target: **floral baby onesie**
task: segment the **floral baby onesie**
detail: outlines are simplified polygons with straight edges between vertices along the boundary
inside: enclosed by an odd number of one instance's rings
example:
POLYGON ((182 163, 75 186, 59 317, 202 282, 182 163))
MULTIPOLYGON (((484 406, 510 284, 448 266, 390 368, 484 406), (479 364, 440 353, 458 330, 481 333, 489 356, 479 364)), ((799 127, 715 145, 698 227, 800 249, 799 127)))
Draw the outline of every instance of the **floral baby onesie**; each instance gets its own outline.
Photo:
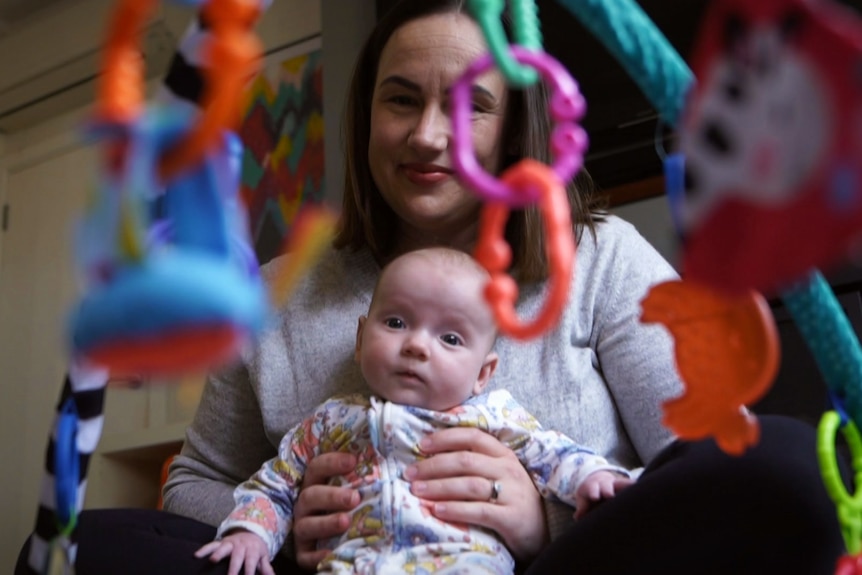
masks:
POLYGON ((355 454, 359 463, 351 473, 333 480, 333 484, 357 489, 361 497, 346 534, 319 543, 332 551, 317 568, 320 573, 347 574, 444 574, 467 573, 512 574, 514 567, 513 558, 494 532, 475 526, 440 522, 430 512, 428 503, 410 493, 410 483, 402 477, 405 467, 424 458, 417 444, 421 438, 437 430, 457 426, 475 427, 491 433, 515 452, 543 497, 574 505, 574 492, 588 474, 605 469, 628 475, 626 470, 609 464, 606 460, 557 432, 546 430, 506 391, 498 390, 471 398, 465 403, 443 413, 355 395, 332 398, 317 408, 313 415, 287 433, 280 444, 278 457, 266 462, 252 478, 235 488, 236 508, 218 529, 218 537, 237 527, 259 534, 267 544, 271 558, 280 550, 293 524, 293 511, 307 463, 318 454, 341 450, 355 454))

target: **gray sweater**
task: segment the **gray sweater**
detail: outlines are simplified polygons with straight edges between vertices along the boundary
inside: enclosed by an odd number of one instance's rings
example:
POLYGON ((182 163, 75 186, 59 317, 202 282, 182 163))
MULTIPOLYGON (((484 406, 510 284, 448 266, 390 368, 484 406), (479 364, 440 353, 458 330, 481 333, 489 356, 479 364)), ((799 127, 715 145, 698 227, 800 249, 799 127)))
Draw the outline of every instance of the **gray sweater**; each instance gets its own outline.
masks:
MULTIPOLYGON (((505 388, 547 428, 558 430, 623 467, 634 469, 648 462, 672 440, 672 434, 661 425, 661 402, 682 392, 673 364, 670 340, 663 328, 639 324, 640 302, 652 284, 677 276, 674 270, 631 225, 613 216, 599 226, 596 239, 586 230, 579 245, 569 303, 556 328, 539 339, 521 343, 501 337, 496 345, 501 361, 488 389, 505 388)), ((173 462, 164 495, 165 509, 217 526, 233 508, 233 487, 250 477, 268 459, 274 457, 282 436, 330 395, 365 390, 353 354, 358 317, 366 313, 380 269, 368 251, 330 250, 303 281, 254 346, 243 352, 241 360, 209 379, 180 456, 173 462)), ((542 286, 522 287, 517 312, 530 318, 544 303, 542 286)), ((547 508, 552 537, 571 520, 571 508, 547 508)), ((281 259, 264 267, 265 275, 274 273, 281 259)))

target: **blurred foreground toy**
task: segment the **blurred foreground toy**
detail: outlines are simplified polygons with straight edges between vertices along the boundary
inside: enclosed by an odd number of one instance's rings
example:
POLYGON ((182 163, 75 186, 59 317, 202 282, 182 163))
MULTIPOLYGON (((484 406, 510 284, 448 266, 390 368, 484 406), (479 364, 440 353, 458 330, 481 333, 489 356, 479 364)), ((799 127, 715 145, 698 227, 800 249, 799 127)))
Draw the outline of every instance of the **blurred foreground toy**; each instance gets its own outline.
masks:
POLYGON ((816 268, 826 268, 843 261, 862 236, 862 84, 858 81, 862 51, 862 22, 852 10, 827 1, 787 0, 721 0, 710 4, 691 64, 698 81, 686 106, 680 128, 680 150, 685 157, 685 194, 673 198, 686 248, 682 268, 683 277, 727 291, 758 290, 771 296, 816 268))
POLYGON ((836 575, 862 575, 862 504, 862 493, 859 489, 862 484, 862 441, 857 426, 842 413, 838 411, 829 411, 823 415, 818 427, 818 456, 825 485, 827 492, 835 503, 842 533, 848 553, 839 559, 836 569, 836 575), (835 450, 835 440, 839 427, 849 446, 856 490, 852 495, 847 491, 839 471, 835 450))
POLYGON ((769 390, 778 368, 780 352, 777 334, 768 304, 757 292, 730 298, 692 282, 675 281, 661 284, 652 289, 642 303, 642 322, 662 322, 676 340, 675 353, 677 368, 686 388, 683 395, 664 404, 664 424, 683 439, 697 440, 712 436, 721 449, 730 454, 739 455, 759 440, 759 428, 756 418, 743 407, 754 403, 769 390))
POLYGON ((853 556, 849 555, 844 555, 839 560, 836 567, 835 575, 862 575, 862 555, 857 555, 853 556))
POLYGON ((549 166, 532 159, 524 159, 509 168, 498 178, 486 173, 475 158, 470 128, 471 88, 475 78, 490 69, 494 62, 490 54, 479 58, 459 77, 452 89, 453 162, 460 178, 486 202, 480 218, 479 235, 474 252, 476 260, 488 270, 491 278, 484 295, 490 306, 501 332, 513 338, 523 340, 536 337, 556 326, 568 298, 576 251, 569 204, 565 184, 580 170, 588 143, 586 132, 576 123, 585 113, 585 103, 576 83, 561 64, 543 52, 534 52, 515 46, 510 54, 521 65, 525 64, 538 71, 551 87, 550 112, 555 125, 551 134, 550 146, 553 156, 553 164, 549 166), (511 264, 511 249, 503 237, 510 210, 532 203, 537 203, 545 228, 545 247, 549 270, 549 291, 546 303, 536 317, 529 321, 520 321, 515 311, 518 290, 517 283, 506 273, 511 264))
MULTIPOLYGON (((780 295, 817 362, 834 406, 840 413, 841 426, 850 444, 858 488, 862 449, 857 429, 862 424, 862 348, 826 280, 816 269, 841 264, 862 237, 862 84, 859 82, 859 62, 862 61, 862 20, 847 8, 826 0, 717 0, 708 9, 693 64, 699 82, 689 102, 680 128, 680 150, 684 153, 684 186, 671 187, 672 213, 676 216, 685 242, 683 275, 730 295, 753 289, 780 295)), ((825 414, 820 427, 819 459, 827 490, 833 498, 849 554, 836 567, 838 574, 859 572, 858 552, 862 548, 862 495, 849 496, 836 470, 834 440, 840 417, 834 412, 825 414)))
MULTIPOLYGON (((143 106, 143 60, 137 47, 141 31, 155 3, 151 0, 122 0, 116 5, 105 47, 98 103, 88 131, 104 148, 101 183, 80 223, 75 244, 79 270, 86 289, 69 318, 70 370, 63 388, 47 450, 40 506, 27 564, 33 574, 70 575, 75 572, 77 516, 83 506, 88 463, 101 435, 105 389, 111 375, 178 375, 202 370, 234 357, 240 344, 263 327, 268 299, 249 240, 244 211, 238 198, 241 145, 229 130, 237 119, 242 87, 253 72, 262 51, 251 29, 260 11, 259 0, 209 0, 201 11, 210 32, 202 50, 207 62, 202 111, 196 114, 187 106, 166 104, 143 106)), ((200 6, 205 2, 184 0, 183 4, 200 6)))
POLYGON ((58 401, 44 460, 45 471, 40 486, 41 494, 35 528, 32 535, 27 564, 33 574, 72 575, 77 551, 77 539, 75 535, 79 515, 84 506, 85 488, 90 462, 99 440, 104 419, 103 411, 107 370, 72 361, 58 401))
POLYGON ((272 281, 270 288, 271 299, 274 306, 279 307, 284 304, 296 286, 299 280, 320 256, 326 247, 330 245, 334 236, 337 218, 335 214, 324 206, 308 205, 298 213, 284 247, 283 252, 291 254, 272 281))
POLYGON ((250 30, 259 12, 258 3, 241 0, 209 0, 201 14, 212 30, 211 42, 203 52, 207 62, 219 63, 207 67, 206 87, 200 115, 185 107, 155 104, 144 108, 141 92, 142 59, 137 49, 138 35, 153 3, 145 0, 125 0, 118 5, 106 46, 99 104, 90 131, 105 147, 104 172, 98 193, 78 232, 77 253, 87 290, 70 319, 72 354, 122 373, 169 375, 203 370, 232 358, 240 344, 262 328, 268 302, 249 240, 244 211, 238 198, 241 145, 229 130, 237 120, 242 87, 254 71, 262 50, 250 30))

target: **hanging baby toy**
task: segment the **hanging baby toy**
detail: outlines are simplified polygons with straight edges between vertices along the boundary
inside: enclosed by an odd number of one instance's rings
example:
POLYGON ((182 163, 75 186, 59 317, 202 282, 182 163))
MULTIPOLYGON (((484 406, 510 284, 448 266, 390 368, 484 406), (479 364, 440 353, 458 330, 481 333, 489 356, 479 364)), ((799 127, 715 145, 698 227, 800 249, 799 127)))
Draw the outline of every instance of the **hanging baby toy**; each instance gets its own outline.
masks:
POLYGON ((550 139, 555 161, 551 167, 535 160, 525 159, 507 169, 498 179, 486 173, 477 162, 472 145, 469 116, 472 82, 496 63, 490 54, 478 59, 458 78, 452 89, 453 163, 461 179, 486 202, 481 213, 479 236, 473 255, 492 275, 484 293, 501 331, 515 339, 529 339, 540 335, 555 325, 567 300, 574 266, 575 248, 569 205, 564 185, 580 170, 587 145, 586 132, 575 123, 585 113, 585 103, 575 82, 562 65, 542 51, 536 8, 534 2, 513 2, 515 35, 523 44, 510 52, 500 22, 504 1, 473 1, 469 5, 483 29, 501 69, 513 84, 524 85, 537 80, 537 70, 552 87, 551 116, 557 123, 550 139), (545 225, 545 240, 549 269, 549 291, 544 308, 529 322, 520 321, 514 309, 518 291, 515 281, 505 273, 511 263, 511 249, 502 236, 510 208, 537 203, 545 225))
MULTIPOLYGON (((245 211, 238 196, 241 143, 230 130, 238 119, 241 93, 260 61, 261 49, 251 29, 262 10, 261 0, 182 0, 183 4, 201 7, 201 18, 211 32, 200 52, 206 63, 202 111, 176 103, 143 105, 143 60, 137 46, 140 33, 155 4, 154 0, 120 0, 115 9, 105 45, 98 103, 87 131, 104 149, 101 184, 79 226, 75 249, 86 290, 70 316, 70 368, 63 387, 47 449, 42 491, 53 496, 41 499, 27 564, 34 574, 74 573, 77 517, 83 505, 89 460, 98 443, 102 428, 105 387, 110 376, 171 376, 198 372, 233 359, 243 342, 255 336, 263 326, 269 303, 250 244, 245 211)), ((329 214, 317 213, 302 216, 310 244, 317 250, 331 223, 329 214)), ((293 281, 311 256, 305 252, 287 267, 293 281)), ((278 295, 282 300, 291 286, 283 284, 278 295)))
MULTIPOLYGON (((849 441, 857 489, 862 483, 862 446, 857 429, 862 422, 862 351, 856 336, 818 267, 832 266, 846 260, 862 234, 862 141, 858 129, 862 108, 862 87, 857 80, 862 56, 862 22, 853 11, 828 1, 780 0, 717 0, 710 5, 692 62, 697 81, 680 120, 680 152, 668 174, 671 209, 684 240, 683 276, 686 280, 672 289, 691 293, 705 289, 728 302, 744 298, 754 290, 781 296, 812 352, 829 391, 834 410, 823 415, 818 431, 818 454, 828 494, 834 499, 848 554, 839 561, 837 574, 862 573, 862 492, 850 496, 838 474, 834 444, 839 427, 849 441)), ((653 313, 666 285, 657 287, 644 303, 645 319, 668 321, 668 314, 653 313)))
MULTIPOLYGON (((472 152, 469 128, 470 82, 492 65, 491 55, 477 60, 452 87, 453 160, 461 179, 485 200, 475 256, 493 275, 486 294, 502 332, 520 339, 535 337, 555 324, 568 295, 574 259, 574 239, 564 185, 581 167, 588 140, 583 130, 572 122, 581 118, 586 106, 574 80, 558 62, 542 51, 535 0, 514 0, 510 5, 516 46, 510 46, 500 21, 504 0, 472 0, 469 5, 484 33, 496 65, 512 85, 525 86, 538 79, 537 70, 553 87, 549 112, 558 124, 552 132, 551 148, 555 160, 551 168, 533 160, 522 160, 497 179, 481 170, 472 152), (516 283, 504 273, 511 260, 510 248, 501 237, 509 208, 539 201, 546 228, 550 287, 546 306, 530 324, 515 319, 516 283)), ((757 399, 770 386, 778 364, 777 340, 765 302, 754 292, 731 302, 708 292, 685 298, 690 309, 696 309, 698 322, 687 318, 678 326, 677 357, 683 380, 694 384, 686 395, 665 404, 665 423, 681 436, 693 439, 712 435, 728 452, 739 453, 758 439, 756 421, 744 412, 744 405, 757 399)), ((561 2, 615 54, 668 122, 677 121, 683 99, 693 81, 691 71, 635 2, 561 2)), ((677 302, 676 286, 670 286, 645 304, 645 321, 659 321, 668 310, 677 318, 687 310, 677 302)))
MULTIPOLYGON (((862 85, 858 82, 862 51, 862 23, 852 11, 824 0, 716 0, 707 12, 691 72, 635 2, 560 0, 614 54, 659 112, 662 120, 680 128, 680 152, 666 159, 666 183, 672 213, 684 241, 683 278, 655 286, 643 301, 642 321, 663 324, 675 339, 675 357, 686 392, 665 404, 665 424, 684 440, 711 437, 729 454, 741 454, 759 439, 756 417, 745 408, 768 392, 779 365, 778 339, 771 312, 760 291, 781 295, 820 367, 836 410, 824 414, 819 430, 818 453, 827 490, 835 502, 848 553, 837 562, 836 575, 862 574, 862 492, 849 494, 837 472, 834 442, 839 427, 848 439, 857 486, 862 485, 862 348, 818 267, 839 264, 862 237, 862 139, 858 130, 862 116, 862 85)), ((519 28, 534 18, 536 7, 526 0, 511 2, 517 48, 497 31, 503 0, 474 0, 470 4, 501 70, 512 85, 523 86, 535 80, 535 72, 518 65, 540 61, 541 42, 519 28)), ((488 201, 520 205, 535 200, 543 186, 536 176, 521 176, 516 193, 476 170, 475 160, 466 155, 458 163, 462 176, 488 201)), ((458 136, 457 105, 452 116, 458 136)))
POLYGON ((70 326, 73 354, 121 373, 166 374, 205 369, 232 357, 240 344, 263 327, 267 298, 249 242, 244 210, 239 206, 238 191, 241 146, 236 136, 228 131, 239 119, 239 104, 243 86, 253 74, 262 50, 250 30, 260 11, 259 2, 246 0, 209 0, 202 8, 202 18, 212 30, 211 42, 203 56, 216 65, 206 67, 205 91, 201 114, 182 106, 143 106, 141 53, 137 50, 138 36, 154 2, 148 0, 125 0, 118 5, 105 48, 99 99, 90 132, 104 144, 104 169, 99 194, 80 227, 78 242, 79 261, 88 289, 74 311, 70 326))

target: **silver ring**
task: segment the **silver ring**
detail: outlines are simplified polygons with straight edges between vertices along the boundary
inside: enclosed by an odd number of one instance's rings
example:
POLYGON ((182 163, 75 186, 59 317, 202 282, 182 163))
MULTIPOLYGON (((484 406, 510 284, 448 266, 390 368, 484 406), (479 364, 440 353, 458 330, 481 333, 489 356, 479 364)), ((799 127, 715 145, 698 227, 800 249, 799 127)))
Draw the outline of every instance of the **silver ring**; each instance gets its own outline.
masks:
POLYGON ((488 501, 495 504, 498 500, 502 490, 502 486, 500 482, 496 480, 493 480, 491 486, 491 494, 488 501))

